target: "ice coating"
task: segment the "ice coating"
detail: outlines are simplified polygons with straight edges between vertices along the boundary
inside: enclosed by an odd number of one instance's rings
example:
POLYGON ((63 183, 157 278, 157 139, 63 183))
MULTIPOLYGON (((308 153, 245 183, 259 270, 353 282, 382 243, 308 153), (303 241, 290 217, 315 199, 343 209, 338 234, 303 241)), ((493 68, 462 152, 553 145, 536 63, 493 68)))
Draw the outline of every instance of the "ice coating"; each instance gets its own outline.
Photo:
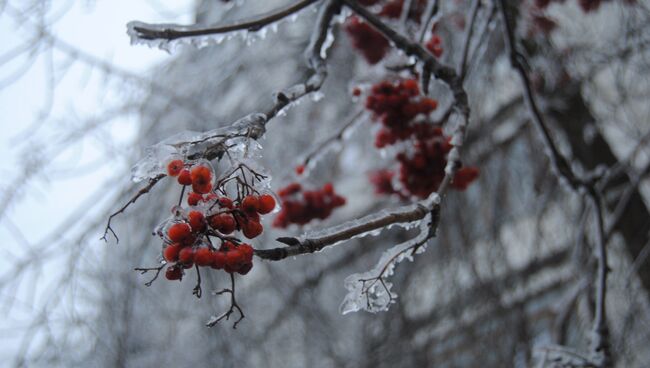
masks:
POLYGON ((279 23, 294 22, 297 20, 300 13, 313 6, 312 3, 305 8, 301 9, 289 16, 260 27, 256 25, 249 28, 236 29, 212 34, 205 34, 179 37, 174 39, 156 38, 148 38, 141 32, 137 30, 140 28, 163 33, 171 31, 181 32, 198 31, 210 28, 240 28, 236 26, 247 24, 256 19, 262 19, 273 14, 271 12, 257 15, 253 18, 240 20, 232 23, 211 25, 190 25, 168 24, 152 24, 139 21, 132 21, 127 23, 127 35, 129 36, 131 45, 143 45, 153 48, 157 48, 171 53, 181 46, 187 45, 199 48, 220 44, 225 40, 230 40, 237 37, 243 40, 248 46, 258 39, 265 39, 269 29, 273 32, 277 32, 279 23))
MULTIPOLYGON (((418 208, 419 204, 414 204, 388 210, 387 209, 365 216, 359 219, 351 220, 335 226, 324 229, 319 229, 306 232, 298 238, 301 242, 307 239, 315 239, 324 237, 339 233, 347 230, 385 217, 391 214, 395 214, 411 212, 418 208)), ((377 236, 383 229, 379 228, 362 233, 354 236, 349 239, 360 238, 368 236, 377 236)), ((398 226, 406 228, 410 228, 411 227, 410 223, 395 223, 386 228, 393 226, 398 226)), ((342 241, 347 241, 347 239, 342 241)))
MULTIPOLYGON (((440 203, 440 198, 438 194, 434 192, 428 198, 417 203, 392 209, 385 209, 381 211, 370 214, 359 219, 351 220, 335 226, 324 229, 313 230, 304 233, 298 238, 302 243, 308 239, 316 239, 329 236, 366 224, 370 223, 394 214, 404 214, 413 212, 420 208, 427 210, 440 203)), ((424 220, 394 223, 384 227, 367 231, 353 236, 333 244, 335 245, 350 239, 361 238, 368 236, 377 236, 385 229, 389 229, 393 227, 400 227, 408 230, 421 225, 420 224, 424 220)))
POLYGON ((261 147, 258 142, 249 137, 257 138, 263 134, 266 115, 258 113, 253 113, 245 116, 228 126, 204 132, 186 131, 177 134, 145 149, 145 156, 133 166, 131 173, 133 181, 138 182, 166 173, 166 163, 173 159, 179 158, 184 160, 191 155, 204 153, 207 149, 223 144, 234 157, 258 157, 261 147))
POLYGON ((388 310, 389 306, 393 303, 397 295, 391 291, 392 284, 384 279, 393 274, 396 264, 406 259, 413 261, 412 253, 417 248, 416 254, 422 253, 425 249, 429 234, 430 213, 425 218, 417 223, 419 226, 419 233, 416 237, 395 246, 384 252, 376 266, 372 269, 366 272, 353 274, 347 277, 344 282, 344 286, 348 292, 345 297, 340 307, 340 313, 345 314, 361 310, 365 310, 372 313, 388 310))

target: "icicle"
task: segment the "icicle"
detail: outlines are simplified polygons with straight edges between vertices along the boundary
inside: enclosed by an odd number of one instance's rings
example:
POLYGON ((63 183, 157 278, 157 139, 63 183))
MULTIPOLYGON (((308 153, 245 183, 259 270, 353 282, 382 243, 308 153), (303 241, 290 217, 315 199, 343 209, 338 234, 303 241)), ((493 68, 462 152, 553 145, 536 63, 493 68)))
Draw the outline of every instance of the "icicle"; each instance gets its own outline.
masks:
POLYGON ((376 266, 371 270, 366 272, 354 274, 347 277, 344 282, 344 286, 348 291, 340 307, 340 312, 343 314, 364 310, 374 313, 387 310, 394 301, 397 296, 395 292, 391 291, 392 284, 385 279, 393 274, 396 264, 406 259, 412 261, 413 248, 418 247, 416 254, 423 252, 426 245, 426 241, 429 236, 430 215, 427 215, 424 219, 419 222, 420 232, 415 238, 395 246, 384 252, 376 266))

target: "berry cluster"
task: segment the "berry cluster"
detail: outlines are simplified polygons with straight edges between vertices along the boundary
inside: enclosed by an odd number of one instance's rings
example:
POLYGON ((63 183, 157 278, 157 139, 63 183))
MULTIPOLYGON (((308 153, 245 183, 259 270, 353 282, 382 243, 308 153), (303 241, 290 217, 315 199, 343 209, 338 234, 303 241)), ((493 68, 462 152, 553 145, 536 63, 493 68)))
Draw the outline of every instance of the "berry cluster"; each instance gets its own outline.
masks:
POLYGON ((351 38, 351 41, 354 48, 361 52, 368 63, 375 64, 382 60, 387 53, 390 47, 388 40, 380 33, 366 23, 361 21, 358 17, 354 16, 349 18, 345 25, 345 30, 351 38))
MULTIPOLYGON (((357 16, 352 16, 347 21, 345 25, 345 29, 351 39, 353 47, 359 51, 369 64, 376 64, 384 58, 390 48, 389 42, 383 35, 368 24, 362 21, 357 16)), ((389 19, 400 19, 405 0, 391 0, 384 3, 381 7, 377 15, 389 19)), ((407 18, 415 23, 419 23, 426 6, 426 1, 422 0, 417 0, 412 4, 407 18)), ((381 2, 378 0, 366 0, 358 2, 364 6, 371 6, 376 5, 381 2)))
POLYGON ((412 136, 431 135, 432 124, 421 123, 416 121, 418 116, 425 117, 437 108, 437 100, 420 96, 418 81, 411 79, 406 79, 395 82, 383 81, 373 86, 366 100, 366 108, 373 112, 374 121, 380 122, 383 126, 376 135, 375 145, 379 148, 404 140, 412 136))
MULTIPOLYGON (((183 275, 183 270, 195 266, 222 269, 229 273, 247 274, 252 268, 253 247, 230 235, 239 230, 245 238, 252 239, 260 235, 264 231, 259 216, 272 212, 277 205, 273 196, 269 194, 256 195, 256 190, 245 180, 233 180, 239 177, 228 176, 215 183, 213 170, 208 163, 188 163, 176 158, 167 164, 167 175, 176 178, 179 184, 183 186, 183 194, 187 186, 192 189, 187 196, 188 209, 174 208, 175 216, 159 234, 164 241, 163 258, 170 264, 165 274, 169 280, 181 280, 183 275), (227 197, 225 188, 226 182, 238 182, 237 196, 233 198, 227 197), (217 249, 213 244, 213 238, 221 242, 217 249)), ((231 175, 238 172, 244 173, 244 165, 240 165, 231 175)))
MULTIPOLYGON (((377 194, 396 194, 403 198, 414 196, 424 198, 438 189, 444 177, 448 154, 452 148, 449 138, 445 137, 442 129, 431 122, 430 113, 437 108, 437 101, 420 95, 419 83, 413 79, 404 79, 393 82, 389 81, 379 82, 372 87, 366 99, 365 107, 373 113, 373 121, 381 123, 382 127, 376 135, 375 146, 380 148, 400 142, 408 142, 405 148, 396 154, 396 159, 399 164, 398 175, 392 170, 384 169, 371 173, 370 178, 377 194), (400 184, 398 189, 393 181, 396 176, 400 184)), ((450 186, 458 190, 463 190, 478 177, 478 169, 473 167, 463 167, 458 170, 450 186)))
POLYGON ((343 206, 346 202, 345 198, 335 193, 333 185, 328 183, 318 190, 304 190, 302 184, 294 182, 278 191, 278 194, 282 201, 282 210, 274 220, 273 227, 285 228, 290 224, 295 224, 304 225, 315 219, 325 219, 330 216, 333 210, 338 207, 343 206))

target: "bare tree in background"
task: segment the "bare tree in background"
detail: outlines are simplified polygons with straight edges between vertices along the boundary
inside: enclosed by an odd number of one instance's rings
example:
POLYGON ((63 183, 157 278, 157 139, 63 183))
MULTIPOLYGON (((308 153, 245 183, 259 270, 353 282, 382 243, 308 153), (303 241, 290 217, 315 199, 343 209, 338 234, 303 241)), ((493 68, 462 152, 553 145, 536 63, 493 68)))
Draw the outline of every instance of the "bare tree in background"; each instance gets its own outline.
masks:
MULTIPOLYGON (((31 245, 43 255, 65 253, 68 259, 60 275, 38 276, 39 263, 32 256, 18 261, 2 276, 4 291, 54 284, 35 305, 37 318, 27 328, 13 363, 17 366, 154 366, 162 364, 244 366, 509 366, 624 367, 648 365, 650 217, 648 213, 648 87, 646 76, 649 10, 645 1, 440 1, 304 0, 296 1, 197 3, 195 26, 128 24, 133 42, 175 51, 169 62, 145 78, 118 71, 59 41, 40 23, 40 45, 71 51, 75 60, 100 67, 113 77, 144 86, 145 99, 129 98, 107 116, 137 108, 141 123, 139 146, 148 152, 128 152, 141 183, 128 186, 121 171, 112 185, 99 191, 97 218, 80 230, 44 246, 31 245), (255 164, 273 177, 270 185, 277 190, 294 181, 315 189, 330 181, 348 202, 321 221, 275 229, 266 221, 264 232, 252 241, 256 254, 250 274, 234 277, 223 271, 207 269, 199 274, 187 270, 180 285, 158 278, 148 288, 142 285, 170 265, 161 262, 161 240, 150 235, 186 194, 164 168, 173 156, 191 165, 207 159, 223 174, 230 162, 255 164), (425 109, 408 121, 385 118, 415 101, 425 109), (417 164, 418 149, 431 146, 446 147, 442 156, 417 164), (412 93, 405 103, 380 100, 398 90, 412 93), (103 246, 88 241, 101 233, 110 244, 103 246), (192 287, 205 291, 200 299, 192 297, 192 287), (143 277, 132 271, 139 266, 147 269, 143 277), (212 295, 226 287, 229 295, 212 295)), ((11 17, 30 19, 44 5, 36 1, 34 10, 5 4, 3 11, 11 17)), ((2 201, 5 207, 22 187, 18 184, 2 201)), ((224 242, 224 233, 205 235, 224 242)), ((70 131, 68 140, 79 139, 79 131, 70 131)), ((185 219, 175 207, 173 221, 185 219)), ((36 147, 61 147, 51 142, 36 147)))

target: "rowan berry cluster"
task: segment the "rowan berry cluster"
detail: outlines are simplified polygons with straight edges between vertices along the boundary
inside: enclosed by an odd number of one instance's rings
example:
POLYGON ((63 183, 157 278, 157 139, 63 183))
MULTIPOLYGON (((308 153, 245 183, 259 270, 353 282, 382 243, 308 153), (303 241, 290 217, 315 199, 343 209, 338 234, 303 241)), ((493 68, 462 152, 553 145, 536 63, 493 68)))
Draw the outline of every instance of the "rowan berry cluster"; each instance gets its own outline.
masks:
POLYGON ((158 234, 164 240, 163 257, 169 264, 165 274, 168 280, 181 280, 184 270, 194 266, 222 269, 229 273, 247 274, 253 266, 252 259, 255 249, 232 234, 238 231, 247 239, 252 239, 264 232, 259 216, 272 212, 277 204, 272 194, 259 194, 250 182, 246 180, 245 169, 249 170, 253 178, 263 176, 252 171, 245 164, 240 164, 226 176, 216 182, 213 170, 207 162, 189 163, 176 158, 167 164, 167 174, 171 177, 176 177, 178 183, 184 187, 181 196, 181 205, 186 187, 192 187, 186 198, 188 209, 178 206, 174 208, 174 218, 167 223, 158 234), (237 182, 237 195, 232 198, 228 196, 225 187, 230 182, 237 182), (217 248, 214 244, 215 240, 221 243, 217 248))
POLYGON ((346 203, 346 199, 335 192, 332 183, 327 183, 322 188, 315 190, 305 190, 300 183, 294 182, 279 190, 278 194, 282 202, 282 209, 274 220, 273 227, 285 228, 291 224, 304 225, 315 219, 325 219, 330 216, 333 210, 338 207, 342 206, 346 203))
POLYGON ((395 82, 384 81, 374 85, 366 99, 365 107, 373 113, 374 121, 381 122, 382 126, 376 136, 375 145, 379 148, 404 140, 412 136, 431 135, 432 124, 416 122, 416 116, 426 116, 437 108, 437 101, 427 97, 420 96, 418 81, 411 79, 406 79, 395 82))
MULTIPOLYGON (((370 179, 377 194, 396 194, 404 198, 415 196, 423 198, 437 190, 443 180, 447 163, 447 156, 452 147, 448 138, 444 136, 442 128, 432 123, 430 115, 437 108, 437 100, 421 96, 418 82, 413 79, 403 79, 395 81, 383 81, 372 86, 366 99, 365 107, 372 112, 373 121, 381 123, 382 127, 376 135, 375 146, 380 148, 400 142, 409 143, 396 154, 395 158, 399 165, 397 173, 386 168, 370 174, 370 179), (392 183, 396 176, 400 185, 399 189, 392 183)), ((455 189, 463 190, 478 177, 478 168, 462 167, 457 172, 450 186, 455 189)))
MULTIPOLYGON (((353 47, 359 51, 364 57, 368 63, 375 64, 382 60, 386 55, 390 48, 388 40, 379 32, 372 27, 355 16, 351 16, 347 21, 345 25, 345 29, 351 39, 353 47)), ((405 1, 400 0, 381 1, 377 0, 358 1, 362 6, 379 6, 379 10, 376 14, 381 17, 389 19, 400 19, 405 1)), ((416 0, 410 6, 410 10, 406 19, 419 25, 426 6, 426 1, 422 0, 416 0)), ((429 47, 427 43, 427 48, 438 58, 442 53, 442 49, 439 41, 436 44, 429 47)))

